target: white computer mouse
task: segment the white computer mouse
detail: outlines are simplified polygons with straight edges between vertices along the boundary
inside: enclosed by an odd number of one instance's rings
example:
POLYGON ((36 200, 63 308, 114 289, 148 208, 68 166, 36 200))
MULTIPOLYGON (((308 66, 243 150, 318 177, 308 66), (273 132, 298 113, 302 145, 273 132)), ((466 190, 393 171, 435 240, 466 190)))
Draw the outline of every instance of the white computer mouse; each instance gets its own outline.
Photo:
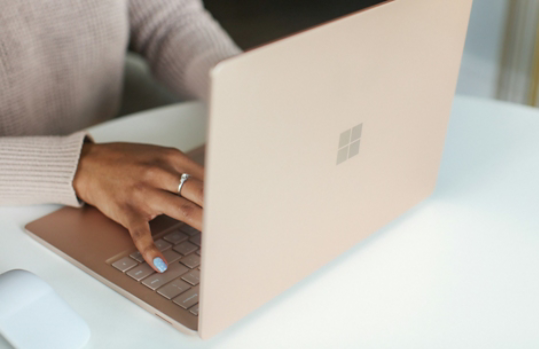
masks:
POLYGON ((15 349, 78 349, 83 347, 88 341, 90 337, 90 331, 88 326, 82 318, 70 308, 68 304, 56 294, 52 287, 36 275, 24 270, 12 270, 0 275, 0 333, 15 349))

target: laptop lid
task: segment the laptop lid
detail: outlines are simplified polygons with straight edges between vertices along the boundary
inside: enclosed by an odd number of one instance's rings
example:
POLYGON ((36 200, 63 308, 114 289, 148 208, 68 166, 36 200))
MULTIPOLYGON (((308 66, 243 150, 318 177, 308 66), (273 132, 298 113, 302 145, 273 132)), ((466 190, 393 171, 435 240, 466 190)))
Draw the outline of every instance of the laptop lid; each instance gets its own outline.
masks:
POLYGON ((203 243, 199 332, 202 338, 210 337, 232 324, 353 246, 430 195, 435 186, 471 8, 472 0, 398 0, 388 2, 224 61, 212 70, 209 140, 206 159, 206 192, 203 243))

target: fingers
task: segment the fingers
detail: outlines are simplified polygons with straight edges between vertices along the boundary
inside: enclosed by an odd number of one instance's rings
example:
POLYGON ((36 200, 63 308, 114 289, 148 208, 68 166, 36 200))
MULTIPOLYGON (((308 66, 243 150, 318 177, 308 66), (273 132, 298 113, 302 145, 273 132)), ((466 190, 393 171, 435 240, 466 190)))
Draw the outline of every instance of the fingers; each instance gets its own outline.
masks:
MULTIPOLYGON (((202 230, 203 211, 201 207, 189 200, 178 196, 178 195, 162 190, 158 190, 151 198, 149 203, 153 209, 161 213, 190 225, 198 230, 202 230)), ((184 189, 182 187, 182 194, 184 189)))
POLYGON ((172 149, 172 154, 169 159, 170 163, 177 172, 181 174, 183 173, 187 173, 193 177, 201 181, 205 180, 204 179, 204 168, 193 160, 183 153, 177 150, 172 149))
POLYGON ((186 158, 189 160, 182 166, 183 170, 181 169, 180 168, 180 173, 187 173, 193 177, 201 181, 205 180, 204 179, 204 168, 200 165, 189 158, 186 158))
MULTIPOLYGON (((174 194, 179 195, 178 191, 181 175, 173 170, 157 169, 153 169, 148 176, 147 180, 154 186, 157 188, 166 190, 174 194)), ((181 196, 194 203, 202 207, 204 199, 204 186, 202 181, 194 177, 190 177, 184 184, 181 189, 181 196)))
POLYGON ((196 204, 202 208, 204 204, 204 186, 203 182, 196 178, 191 177, 185 181, 181 189, 181 193, 178 192, 178 189, 181 175, 177 175, 170 173, 162 176, 162 181, 159 183, 155 183, 156 187, 160 189, 163 189, 173 194, 178 195, 196 204))
POLYGON ((181 196, 193 202, 202 207, 203 207, 204 203, 204 186, 203 182, 195 178, 189 178, 184 184, 181 191, 180 196, 181 196))
POLYGON ((163 273, 168 267, 168 263, 160 251, 156 247, 152 238, 148 221, 141 218, 141 216, 133 212, 129 214, 128 223, 127 227, 136 247, 140 252, 144 259, 156 272, 163 273))
POLYGON ((196 204, 201 207, 203 207, 204 195, 204 191, 203 182, 195 178, 191 177, 186 180, 181 189, 181 193, 178 193, 178 186, 176 186, 175 191, 171 191, 171 192, 184 198, 196 204))

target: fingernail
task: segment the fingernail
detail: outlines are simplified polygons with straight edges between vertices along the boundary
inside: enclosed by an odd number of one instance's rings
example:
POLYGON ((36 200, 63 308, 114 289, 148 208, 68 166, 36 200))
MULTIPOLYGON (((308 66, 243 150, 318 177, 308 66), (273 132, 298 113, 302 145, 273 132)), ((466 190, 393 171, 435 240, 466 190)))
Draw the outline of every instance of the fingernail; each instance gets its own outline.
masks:
POLYGON ((166 271, 167 270, 167 266, 165 262, 159 257, 155 257, 153 261, 154 266, 158 269, 158 271, 162 273, 166 271))

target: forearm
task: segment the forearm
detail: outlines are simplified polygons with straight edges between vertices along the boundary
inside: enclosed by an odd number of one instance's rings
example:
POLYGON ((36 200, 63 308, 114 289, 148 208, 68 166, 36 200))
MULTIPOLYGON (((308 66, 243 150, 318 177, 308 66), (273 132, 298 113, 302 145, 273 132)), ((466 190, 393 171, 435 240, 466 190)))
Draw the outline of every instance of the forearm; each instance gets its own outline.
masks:
POLYGON ((239 49, 225 32, 204 8, 200 0, 129 0, 129 14, 131 30, 131 44, 133 49, 143 55, 148 61, 155 76, 175 93, 185 96, 206 99, 209 91, 209 69, 220 61, 240 53, 239 49))
POLYGON ((49 203, 55 203, 73 206, 80 206, 72 184, 73 178, 76 171, 82 145, 86 136, 84 131, 67 136, 11 137, 0 137, 0 205, 23 205, 49 203))

